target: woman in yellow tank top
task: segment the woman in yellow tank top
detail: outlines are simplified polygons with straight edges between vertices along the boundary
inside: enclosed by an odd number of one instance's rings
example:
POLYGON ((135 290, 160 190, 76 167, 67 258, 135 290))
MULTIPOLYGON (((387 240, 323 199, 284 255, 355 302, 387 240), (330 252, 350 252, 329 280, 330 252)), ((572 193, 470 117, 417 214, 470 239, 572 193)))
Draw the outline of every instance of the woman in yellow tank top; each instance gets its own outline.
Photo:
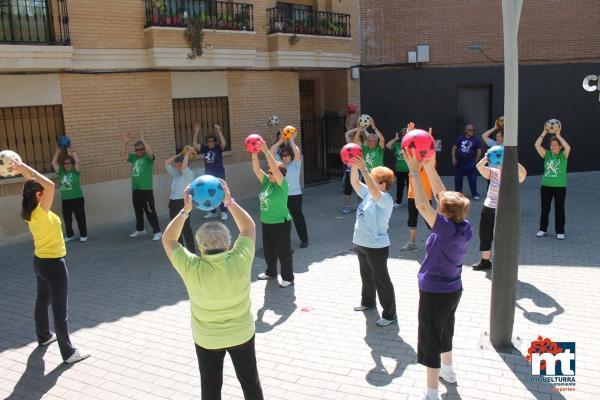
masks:
POLYGON ((24 163, 13 160, 16 166, 16 170, 23 175, 26 180, 23 190, 21 217, 27 222, 34 241, 34 268, 37 279, 37 294, 35 310, 35 324, 39 346, 46 346, 57 340, 64 361, 70 364, 87 358, 90 354, 81 354, 70 342, 68 326, 68 273, 65 262, 66 249, 63 237, 60 218, 51 211, 55 190, 55 184, 46 177, 24 163), (49 328, 48 308, 51 303, 56 334, 52 333, 49 328))

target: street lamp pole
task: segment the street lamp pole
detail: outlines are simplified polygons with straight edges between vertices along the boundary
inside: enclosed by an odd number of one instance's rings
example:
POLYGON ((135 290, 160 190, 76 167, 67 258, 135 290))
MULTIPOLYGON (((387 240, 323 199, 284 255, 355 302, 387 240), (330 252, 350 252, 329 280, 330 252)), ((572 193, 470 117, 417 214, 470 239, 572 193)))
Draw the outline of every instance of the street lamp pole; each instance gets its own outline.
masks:
POLYGON ((490 341, 497 350, 509 352, 513 349, 512 338, 515 310, 516 296, 516 288, 518 280, 519 245, 519 225, 520 209, 517 158, 518 130, 518 30, 523 0, 502 0, 504 47, 504 73, 505 80, 504 103, 504 151, 501 182, 496 213, 494 238, 494 255, 492 277, 491 312, 490 317, 490 341))

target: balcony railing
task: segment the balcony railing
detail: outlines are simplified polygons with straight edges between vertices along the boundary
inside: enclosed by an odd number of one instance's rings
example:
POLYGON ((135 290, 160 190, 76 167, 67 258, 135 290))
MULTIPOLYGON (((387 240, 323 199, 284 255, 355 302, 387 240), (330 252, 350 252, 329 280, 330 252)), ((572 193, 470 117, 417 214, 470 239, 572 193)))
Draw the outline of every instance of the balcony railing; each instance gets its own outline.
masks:
POLYGON ((0 43, 19 44, 28 44, 69 45, 70 41, 67 8, 66 0, 0 0, 0 43))
POLYGON ((221 1, 199 0, 146 0, 146 14, 147 18, 146 27, 153 26, 182 27, 186 27, 188 18, 199 18, 205 29, 219 29, 228 30, 253 31, 253 4, 236 3, 221 1))
POLYGON ((343 37, 350 37, 350 15, 346 14, 295 9, 283 6, 278 6, 273 8, 267 9, 267 13, 269 26, 269 33, 275 33, 279 32, 288 33, 316 35, 343 37))

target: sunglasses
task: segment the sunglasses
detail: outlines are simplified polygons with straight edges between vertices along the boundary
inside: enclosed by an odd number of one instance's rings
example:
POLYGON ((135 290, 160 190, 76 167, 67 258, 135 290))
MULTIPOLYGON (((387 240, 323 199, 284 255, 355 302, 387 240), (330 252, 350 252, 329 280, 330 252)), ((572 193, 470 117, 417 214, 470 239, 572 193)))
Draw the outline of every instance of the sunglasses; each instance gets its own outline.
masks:
POLYGON ((144 148, 136 148, 135 151, 138 152, 144 151, 144 148))
POLYGON ((291 157, 291 155, 286 153, 285 153, 281 155, 282 159, 284 157, 291 157))
POLYGON ((69 162, 64 162, 63 165, 70 165, 73 163, 69 162))

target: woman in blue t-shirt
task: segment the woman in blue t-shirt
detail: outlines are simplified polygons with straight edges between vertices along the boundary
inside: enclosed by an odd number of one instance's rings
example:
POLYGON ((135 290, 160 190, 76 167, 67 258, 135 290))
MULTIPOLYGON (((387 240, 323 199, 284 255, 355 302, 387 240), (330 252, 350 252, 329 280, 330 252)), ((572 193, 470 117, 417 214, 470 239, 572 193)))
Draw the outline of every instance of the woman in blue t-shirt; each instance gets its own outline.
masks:
POLYGON ((409 167, 414 189, 416 207, 422 216, 431 227, 431 232, 426 244, 426 254, 418 274, 419 293, 418 328, 418 362, 427 367, 427 385, 425 399, 432 400, 438 399, 438 381, 439 377, 450 383, 456 383, 456 376, 452 367, 452 341, 454 333, 455 314, 462 292, 461 274, 463 261, 472 235, 472 228, 466 217, 470 208, 470 202, 462 193, 447 191, 435 169, 435 156, 423 162, 415 159, 414 152, 410 154, 404 149, 404 157, 409 167), (420 174, 421 167, 425 170, 437 203, 436 210, 429 203, 420 174))
POLYGON ((302 200, 303 198, 300 179, 302 162, 302 154, 295 142, 296 134, 294 134, 288 142, 281 135, 277 142, 272 146, 270 151, 275 157, 276 161, 282 162, 287 170, 285 178, 289 185, 287 205, 293 220, 297 234, 301 242, 300 248, 305 248, 309 245, 307 228, 305 218, 302 211, 302 200))
POLYGON ((395 323, 397 319, 394 288, 389 275, 387 265, 390 242, 388 234, 389 220, 392 214, 394 201, 388 192, 394 181, 394 172, 386 167, 375 167, 369 172, 362 157, 357 157, 352 165, 350 176, 351 185, 362 201, 357 208, 353 239, 359 262, 362 285, 362 296, 360 306, 354 308, 355 311, 363 311, 376 306, 376 295, 378 295, 380 303, 383 308, 381 318, 376 321, 377 326, 385 326, 395 323), (360 182, 359 171, 362 173, 365 183, 360 182))
MULTIPOLYGON (((205 144, 198 144, 198 136, 200 132, 200 124, 198 121, 194 127, 193 146, 200 154, 204 154, 205 162, 205 174, 211 175, 225 180, 225 172, 223 158, 223 149, 227 147, 227 142, 219 125, 215 124, 214 127, 217 134, 210 133, 205 138, 205 144)), ((228 221, 228 216, 227 209, 222 202, 220 206, 221 220, 224 221, 228 221)), ((206 219, 217 217, 216 209, 208 212, 204 217, 206 219)))

